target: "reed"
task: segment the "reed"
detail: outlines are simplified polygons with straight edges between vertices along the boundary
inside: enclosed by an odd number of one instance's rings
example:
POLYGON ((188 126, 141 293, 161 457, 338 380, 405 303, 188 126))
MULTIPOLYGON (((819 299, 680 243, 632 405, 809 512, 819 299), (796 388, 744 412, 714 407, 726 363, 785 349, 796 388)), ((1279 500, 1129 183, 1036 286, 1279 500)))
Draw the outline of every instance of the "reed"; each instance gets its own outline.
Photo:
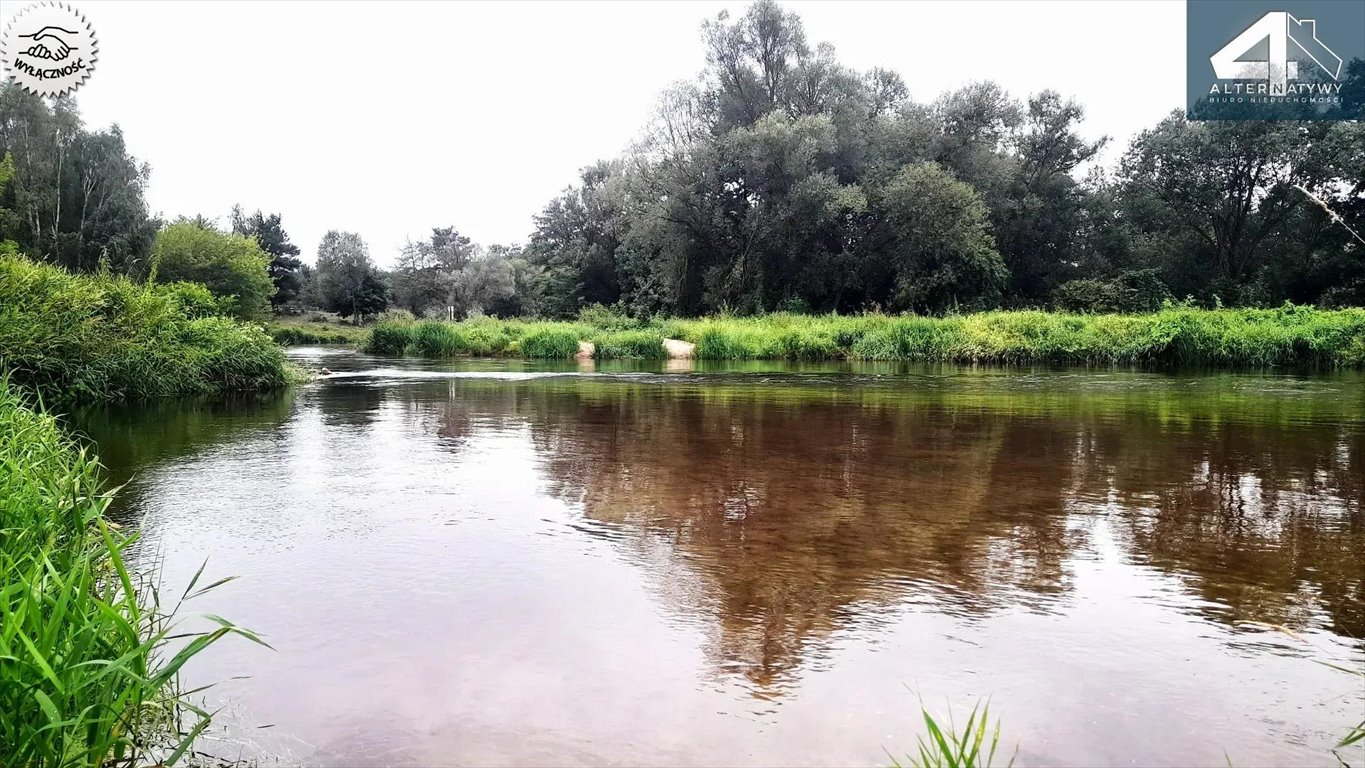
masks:
MULTIPOLYGON (((53 418, 29 406, 6 377, 0 378, 0 714, 0 764, 33 767, 174 764, 208 723, 210 715, 187 701, 178 686, 178 673, 187 662, 227 634, 260 641, 255 635, 217 617, 213 631, 173 637, 176 609, 163 610, 156 590, 128 567, 124 555, 137 536, 122 533, 103 517, 111 496, 100 489, 98 460, 63 436, 53 418)), ((182 596, 182 601, 196 594, 198 574, 182 596)))

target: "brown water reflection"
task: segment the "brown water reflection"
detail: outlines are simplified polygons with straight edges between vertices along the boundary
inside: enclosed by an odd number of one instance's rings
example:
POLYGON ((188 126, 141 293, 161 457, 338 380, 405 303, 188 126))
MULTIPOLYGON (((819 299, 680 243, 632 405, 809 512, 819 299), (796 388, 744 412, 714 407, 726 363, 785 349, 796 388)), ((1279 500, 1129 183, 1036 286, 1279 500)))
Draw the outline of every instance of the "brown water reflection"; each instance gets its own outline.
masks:
POLYGON ((912 395, 862 408, 825 400, 819 391, 691 391, 658 383, 544 384, 497 395, 480 383, 451 386, 451 400, 440 408, 440 436, 459 437, 489 418, 524 417, 543 462, 550 492, 652 552, 664 541, 672 563, 652 575, 662 584, 700 576, 705 589, 674 595, 669 608, 700 613, 715 621, 720 633, 709 653, 718 669, 743 672, 766 695, 799 665, 809 642, 865 615, 867 602, 900 602, 909 590, 930 594, 937 610, 970 616, 1006 606, 1054 611, 1070 590, 1070 563, 1092 550, 1086 518, 1106 514, 1130 558, 1178 574, 1204 599, 1189 606, 1216 622, 1260 622, 1300 629, 1321 626, 1346 637, 1365 638, 1365 516, 1361 512, 1365 434, 1356 423, 1238 421, 1197 416, 1182 423, 1140 410, 1077 420, 1074 412, 1017 414, 1006 409, 916 402, 912 395))
POLYGON ((521 370, 475 373, 354 358, 347 374, 302 391, 272 420, 256 405, 240 415, 255 431, 223 430, 214 450, 188 445, 176 460, 148 451, 128 504, 165 555, 170 576, 193 571, 178 551, 213 555, 218 570, 249 577, 212 607, 271 635, 281 653, 269 659, 234 650, 214 672, 258 675, 235 689, 238 723, 269 721, 300 741, 287 749, 304 763, 876 763, 913 743, 914 684, 927 700, 965 705, 993 692, 1027 764, 1219 763, 1225 750, 1245 764, 1321 763, 1333 737, 1365 704, 1347 678, 1309 663, 1315 656, 1360 664, 1365 626, 1365 397, 1359 376, 1316 378, 933 370, 574 375, 528 379, 521 370), (1264 626, 1291 628, 1312 646, 1264 626), (205 526, 231 529, 230 543, 205 526))

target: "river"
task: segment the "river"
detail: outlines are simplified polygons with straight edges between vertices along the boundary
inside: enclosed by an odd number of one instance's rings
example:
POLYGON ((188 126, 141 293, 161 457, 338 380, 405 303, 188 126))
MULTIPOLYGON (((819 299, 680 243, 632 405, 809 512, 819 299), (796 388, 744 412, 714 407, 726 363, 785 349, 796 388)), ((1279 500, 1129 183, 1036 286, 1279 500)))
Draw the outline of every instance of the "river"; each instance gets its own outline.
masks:
POLYGON ((883 765, 914 751, 922 704, 943 718, 987 699, 1018 765, 1333 765, 1330 749, 1365 712, 1363 680, 1319 664, 1365 665, 1365 378, 1361 375, 1194 374, 877 365, 536 364, 519 361, 420 362, 306 348, 292 354, 334 373, 285 393, 93 410, 76 418, 123 490, 112 515, 143 533, 136 555, 177 596, 206 559, 205 579, 238 578, 188 602, 183 611, 219 614, 260 632, 275 650, 230 638, 193 662, 185 685, 219 684, 198 696, 221 712, 202 747, 220 757, 315 765, 571 764, 883 765))

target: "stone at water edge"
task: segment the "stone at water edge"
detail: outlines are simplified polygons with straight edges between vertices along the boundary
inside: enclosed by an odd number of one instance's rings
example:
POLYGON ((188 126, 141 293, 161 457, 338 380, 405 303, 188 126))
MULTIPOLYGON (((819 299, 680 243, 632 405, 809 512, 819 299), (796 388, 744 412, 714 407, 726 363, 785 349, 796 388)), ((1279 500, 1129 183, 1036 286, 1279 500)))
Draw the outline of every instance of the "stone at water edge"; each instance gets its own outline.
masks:
POLYGON ((581 340, 578 343, 578 351, 576 357, 579 359, 590 359, 594 357, 595 351, 595 346, 592 342, 581 340))
POLYGON ((696 345, 682 340, 665 338, 663 341, 663 346, 667 354, 667 357, 671 359, 692 359, 695 355, 696 345))

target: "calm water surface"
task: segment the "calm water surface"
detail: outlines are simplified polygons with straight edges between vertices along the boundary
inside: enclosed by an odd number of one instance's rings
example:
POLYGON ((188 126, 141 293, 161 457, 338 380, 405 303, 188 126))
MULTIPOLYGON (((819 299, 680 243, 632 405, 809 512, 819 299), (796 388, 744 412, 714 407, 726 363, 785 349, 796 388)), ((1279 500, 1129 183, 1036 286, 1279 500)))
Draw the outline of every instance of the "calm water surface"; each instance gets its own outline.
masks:
POLYGON ((222 713, 208 750, 311 765, 560 764, 881 764, 914 748, 919 703, 960 714, 988 696, 1022 765, 1333 765, 1329 749, 1365 711, 1361 681, 1316 663, 1365 664, 1365 476, 1365 378, 1355 374, 1317 377, 772 365, 645 371, 477 362, 443 366, 305 349, 295 354, 340 373, 281 395, 91 412, 78 421, 126 491, 115 513, 143 530, 142 563, 160 562, 165 590, 177 593, 207 557, 207 575, 240 577, 187 605, 260 630, 276 651, 229 641, 195 662, 187 684, 223 681, 205 695, 222 713))

